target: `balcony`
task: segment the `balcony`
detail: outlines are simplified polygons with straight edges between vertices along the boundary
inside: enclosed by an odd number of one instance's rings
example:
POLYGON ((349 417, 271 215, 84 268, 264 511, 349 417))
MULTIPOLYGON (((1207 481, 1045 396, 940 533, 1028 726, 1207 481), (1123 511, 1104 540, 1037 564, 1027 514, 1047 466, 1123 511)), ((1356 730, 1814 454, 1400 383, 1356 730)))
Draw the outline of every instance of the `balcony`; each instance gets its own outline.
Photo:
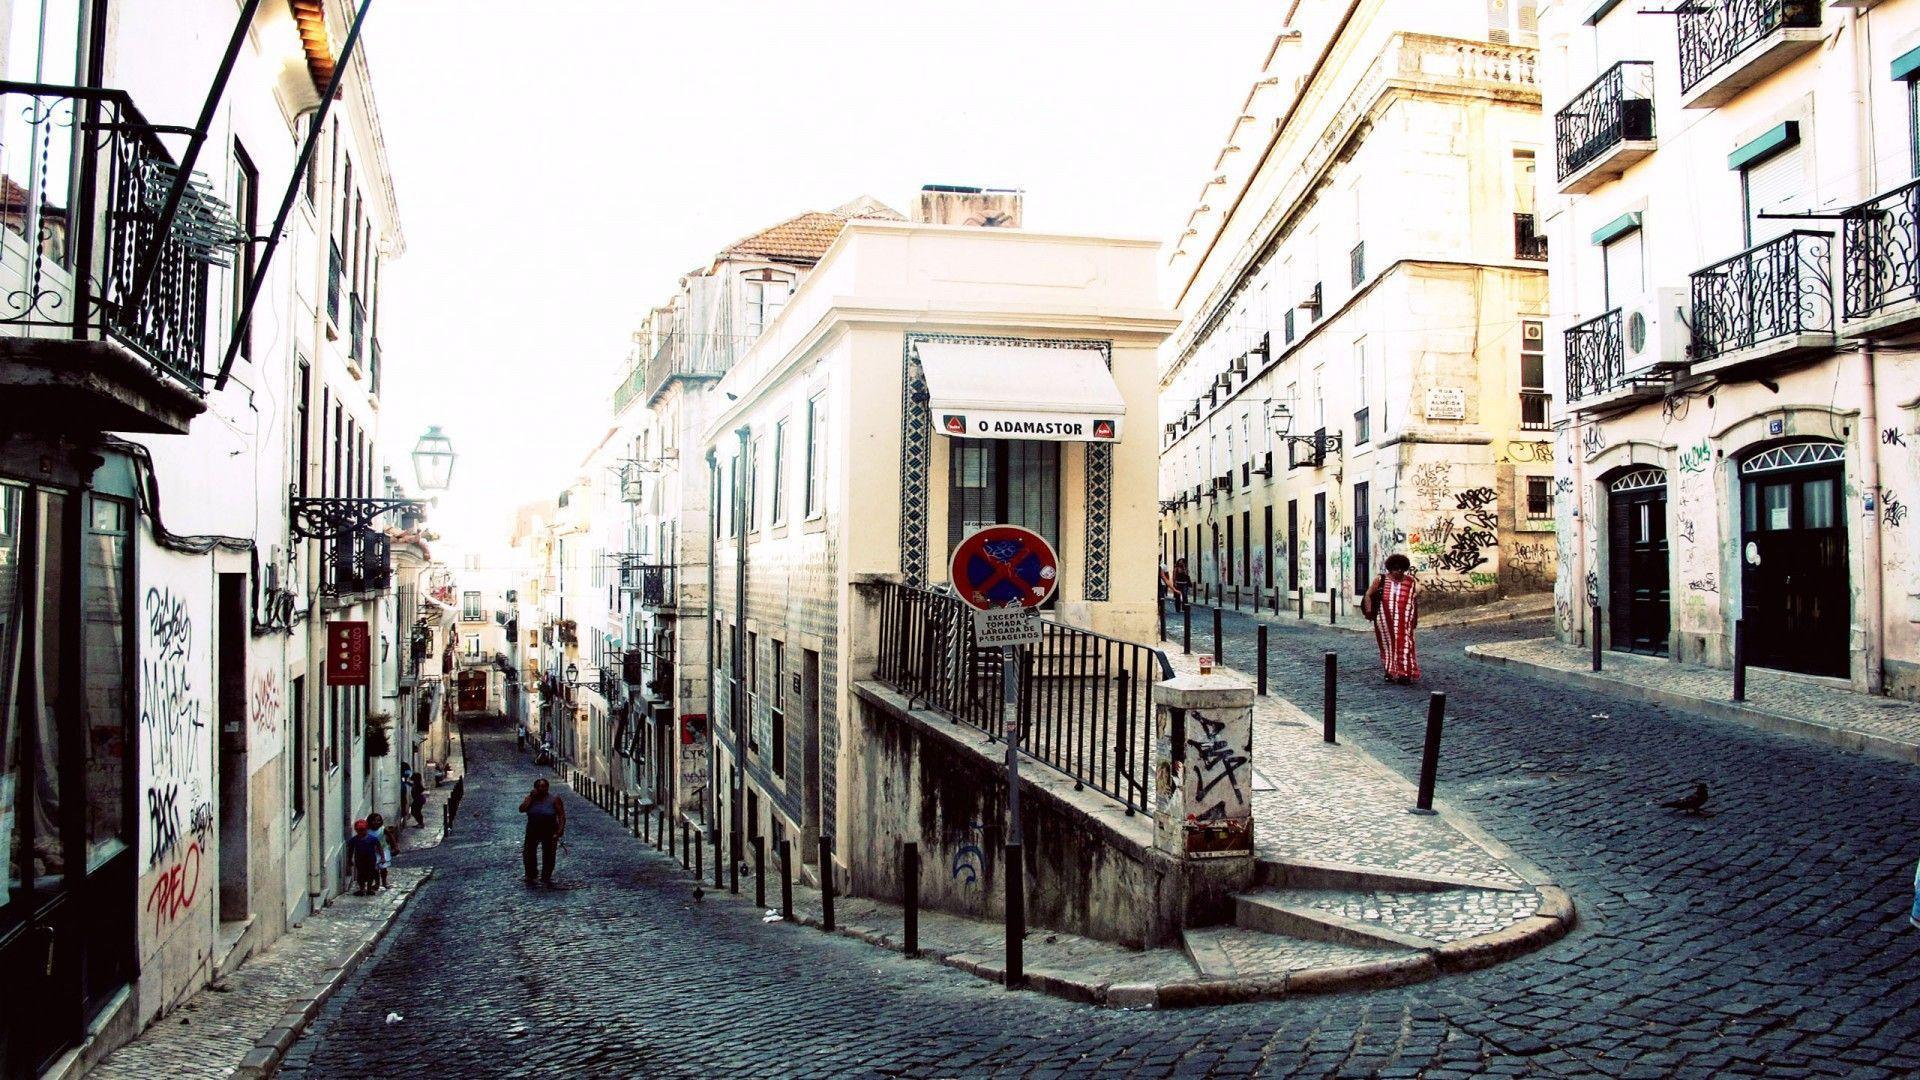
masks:
POLYGON ((197 176, 185 185, 177 217, 164 236, 158 233, 159 216, 178 175, 173 158, 127 94, 114 90, 0 82, 0 295, 0 430, 65 422, 93 429, 182 434, 205 406, 202 383, 205 362, 209 267, 230 265, 236 229, 229 214, 197 176))
POLYGON ((1679 65, 1683 108, 1705 108, 1722 106, 1796 58, 1817 48, 1822 34, 1820 0, 1720 0, 1716 3, 1679 4, 1672 13, 1677 19, 1679 65))
POLYGON ((628 561, 634 556, 624 556, 620 570, 620 588, 637 595, 641 606, 656 609, 670 609, 677 607, 675 568, 672 564, 656 564, 628 561))
POLYGON ((1843 216, 1843 288, 1845 328, 1849 334, 1870 335, 1908 328, 1920 318, 1920 180, 1916 180, 1847 210, 1843 216))
POLYGON ((1832 236, 1827 233, 1796 229, 1691 275, 1692 359, 1696 371, 1717 371, 1763 359, 1784 359, 1810 350, 1832 348, 1836 323, 1831 277, 1832 236))
POLYGON ((1552 395, 1542 390, 1523 390, 1519 392, 1520 416, 1520 426, 1522 430, 1537 431, 1551 430, 1550 415, 1552 395))
POLYGON ((1523 261, 1547 262, 1548 258, 1548 241, 1546 235, 1535 232, 1535 217, 1531 214, 1514 213, 1515 259, 1523 261))
POLYGON ((670 381, 677 379, 718 379, 732 364, 734 343, 732 338, 722 337, 694 346, 689 344, 684 335, 673 333, 666 336, 646 367, 645 395, 649 403, 655 399, 670 381))
POLYGON ((366 312, 360 296, 355 290, 349 294, 349 321, 348 332, 349 342, 348 355, 350 359, 357 361, 365 359, 365 346, 366 312))
POLYGON ((392 581, 390 538, 385 534, 373 529, 363 529, 348 532, 326 543, 322 587, 323 594, 337 597, 366 592, 376 592, 388 588, 392 581))
POLYGON ((1628 61, 1616 63, 1554 115, 1558 188, 1564 194, 1587 194, 1622 175, 1625 169, 1655 151, 1652 62, 1628 61))
MULTIPOLYGON (((1628 372, 1622 331, 1623 312, 1616 308, 1564 331, 1566 359, 1566 393, 1570 408, 1575 412, 1609 408, 1662 396, 1672 383, 1672 373, 1663 367, 1628 372)), ((1544 417, 1549 396, 1539 393, 1542 429, 1547 426, 1544 417)), ((1523 392, 1523 427, 1527 418, 1527 392, 1523 392)))

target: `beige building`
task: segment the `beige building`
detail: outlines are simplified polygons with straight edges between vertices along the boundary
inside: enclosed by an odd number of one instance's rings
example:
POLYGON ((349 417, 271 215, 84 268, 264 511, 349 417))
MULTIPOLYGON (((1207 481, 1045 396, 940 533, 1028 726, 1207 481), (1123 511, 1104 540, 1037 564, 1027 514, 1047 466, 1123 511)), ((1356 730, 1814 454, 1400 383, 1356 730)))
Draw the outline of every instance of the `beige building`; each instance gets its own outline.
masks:
POLYGON ((1920 73, 1920 2, 1839 4, 1765 0, 1653 14, 1632 3, 1585 2, 1544 4, 1540 20, 1557 161, 1544 179, 1553 247, 1550 364, 1566 398, 1554 412, 1561 474, 1559 632, 1563 639, 1723 667, 1731 664, 1737 626, 1743 626, 1748 663, 1847 681, 1857 689, 1920 698, 1920 599, 1912 584, 1916 555, 1909 504, 1919 483, 1920 378, 1909 356, 1920 311, 1915 292, 1920 158, 1915 89, 1920 73))
MULTIPOLYGON (((717 408, 700 439, 717 512, 710 536, 712 607, 716 821, 730 833, 791 840, 810 863, 822 832, 837 835, 842 851, 891 843, 867 814, 874 774, 861 763, 884 751, 858 714, 854 685, 874 676, 886 597, 943 597, 949 556, 962 535, 995 520, 1024 524, 1049 537, 1062 565, 1052 620, 1145 643, 1155 630, 1152 502, 1155 352, 1174 320, 1157 306, 1153 243, 964 226, 851 221, 755 346, 715 385, 717 408)), ((1017 193, 1002 196, 1017 221, 1017 193)))
POLYGON ((1230 603, 1347 610, 1393 551, 1411 556, 1431 609, 1550 589, 1554 575, 1549 391, 1544 379, 1545 245, 1534 223, 1534 168, 1543 151, 1530 6, 1465 0, 1317 0, 1292 7, 1164 264, 1183 324, 1164 349, 1160 388, 1160 557, 1186 561, 1194 580, 1230 603))

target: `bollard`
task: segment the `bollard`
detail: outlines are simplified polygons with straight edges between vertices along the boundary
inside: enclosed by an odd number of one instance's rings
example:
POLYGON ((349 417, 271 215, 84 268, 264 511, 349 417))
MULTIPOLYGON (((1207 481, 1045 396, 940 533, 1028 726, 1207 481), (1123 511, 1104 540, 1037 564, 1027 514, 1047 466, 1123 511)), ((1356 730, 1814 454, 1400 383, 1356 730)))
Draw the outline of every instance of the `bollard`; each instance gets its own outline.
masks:
POLYGON ((1158 640, 1167 641, 1166 608, 1167 597, 1162 596, 1157 603, 1156 611, 1158 630, 1158 640))
POLYGON ((1306 596, 1306 589, 1303 587, 1298 590, 1298 616, 1299 621, 1304 622, 1305 618, 1306 596))
POLYGON ((681 818, 679 822, 681 857, 683 869, 691 869, 694 853, 689 837, 689 825, 685 818, 681 818))
POLYGON ((1284 591, 1276 585, 1272 597, 1272 612, 1276 617, 1279 615, 1284 591))
POLYGON ((1338 593, 1337 588, 1330 584, 1328 591, 1328 625, 1337 625, 1337 601, 1338 593))
MULTIPOLYGON (((726 861, 722 854, 722 830, 716 826, 712 831, 713 850, 714 888, 717 893, 723 887, 723 865, 726 861)), ((738 894, 738 869, 736 865, 732 870, 732 884, 731 892, 738 894)))
POLYGON ((1239 608, 1241 595, 1239 586, 1236 584, 1232 586, 1231 595, 1231 605, 1236 611, 1239 608))
POLYGON ((1256 636, 1257 644, 1257 694, 1265 697, 1268 693, 1268 629, 1265 624, 1260 624, 1257 628, 1256 636))
POLYGON ((764 837, 757 835, 752 838, 755 892, 755 902, 756 908, 764 911, 766 905, 764 863, 764 837))
POLYGON ((835 928, 833 903, 834 895, 832 864, 832 837, 823 833, 819 838, 819 858, 823 929, 831 933, 835 928))
MULTIPOLYGON (((704 880, 704 853, 705 845, 701 841, 700 837, 695 832, 690 838, 693 863, 692 867, 693 875, 696 886, 704 880)), ((683 828, 683 836, 688 834, 683 828)))
POLYGON ((1191 646, 1192 629, 1191 624, 1191 603, 1183 609, 1183 653, 1190 655, 1192 651, 1191 646))
POLYGON ((1429 816, 1434 813, 1432 806, 1446 697, 1443 692, 1432 692, 1430 697, 1416 808, 1411 812, 1429 816))
POLYGON ((781 895, 782 899, 781 912, 784 919, 790 923, 794 917, 792 891, 792 868, 791 863, 792 841, 784 838, 778 844, 778 856, 781 867, 782 881, 781 895))
POLYGON ((906 956, 917 957, 921 954, 918 945, 919 887, 920 864, 918 843, 909 842, 903 845, 903 863, 902 867, 904 918, 904 948, 906 956))
POLYGON ((1591 649, 1591 671, 1596 672, 1602 672, 1602 646, 1601 621, 1602 617, 1601 608, 1598 602, 1590 603, 1591 614, 1590 625, 1591 649))
POLYGON ((653 844, 653 814, 649 812, 643 812, 639 815, 641 831, 638 835, 642 838, 644 843, 653 844))
POLYGON ((1213 625, 1213 652, 1215 664, 1224 666, 1225 660, 1222 650, 1222 610, 1217 606, 1212 609, 1213 625))
POLYGON ((1022 845, 1016 841, 1005 844, 1006 897, 1005 902, 1006 924, 1005 986, 1009 991, 1024 985, 1023 944, 1025 924, 1022 845))
POLYGON ((1733 680, 1732 701, 1743 703, 1746 699, 1746 668, 1744 623, 1743 619, 1736 619, 1734 623, 1733 668, 1733 680))
POLYGON ((1329 651, 1324 653, 1323 676, 1323 741, 1330 744, 1336 743, 1336 697, 1337 675, 1337 653, 1329 651))

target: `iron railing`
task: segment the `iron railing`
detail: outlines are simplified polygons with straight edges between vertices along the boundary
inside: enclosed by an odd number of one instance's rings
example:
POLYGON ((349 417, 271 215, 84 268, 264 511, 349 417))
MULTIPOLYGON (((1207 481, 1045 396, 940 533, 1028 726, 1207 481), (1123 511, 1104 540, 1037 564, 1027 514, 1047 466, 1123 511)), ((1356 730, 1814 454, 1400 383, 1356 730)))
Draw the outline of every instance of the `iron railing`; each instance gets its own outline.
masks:
POLYGON ((340 302, 344 272, 344 259, 337 242, 330 240, 329 245, 328 283, 327 294, 327 317, 337 327, 340 323, 340 302))
POLYGON ((382 358, 380 342, 377 338, 369 338, 369 393, 377 398, 380 393, 382 377, 382 358))
POLYGON ((732 365, 738 343, 733 337, 721 335, 709 343, 689 344, 685 335, 675 332, 664 336, 660 345, 646 366, 645 395, 651 401, 670 379, 676 377, 694 377, 717 378, 725 373, 732 365))
POLYGON ((1619 308, 1565 330, 1567 398, 1570 402, 1597 396, 1619 388, 1624 379, 1624 354, 1621 334, 1622 314, 1619 308))
POLYGON ((1514 213, 1515 258, 1519 260, 1545 262, 1548 258, 1548 240, 1545 234, 1535 232, 1536 222, 1533 214, 1514 213))
POLYGON ((1844 259, 1843 286, 1845 317, 1852 319, 1873 315, 1904 301, 1920 300, 1920 180, 1915 180, 1847 210, 1843 216, 1844 259))
POLYGON ((366 320, 365 307, 357 290, 349 293, 349 358, 360 359, 364 356, 366 320))
POLYGON ((1677 5, 1672 13, 1677 17, 1679 64, 1682 92, 1690 91, 1749 47, 1782 28, 1816 28, 1821 25, 1820 0, 1718 0, 1712 3, 1693 2, 1677 5))
POLYGON ((390 586, 392 579, 390 539, 385 533, 371 529, 350 530, 326 542, 322 591, 330 596, 382 590, 390 586))
POLYGON ((0 81, 0 228, 7 234, 0 246, 0 329, 33 337, 69 336, 74 340, 111 339, 132 350, 161 373, 200 393, 203 375, 209 267, 232 262, 231 221, 200 181, 191 182, 169 234, 155 246, 159 218, 178 173, 173 158, 127 94, 115 90, 0 81), (134 297, 143 259, 154 260, 143 296, 134 297))
POLYGON ((649 564, 634 562, 623 562, 619 571, 621 588, 638 596, 643 606, 657 608, 676 606, 675 581, 675 566, 671 564, 649 564))
MULTIPOLYGON (((1151 809, 1155 730, 1151 688, 1155 681, 1172 677, 1172 668, 1160 650, 1043 619, 1040 643, 1016 650, 1020 673, 1017 711, 1021 749, 1033 759, 1072 778, 1078 787, 1090 788, 1122 802, 1128 814, 1151 809)), ((912 700, 998 739, 1002 733, 1002 650, 975 645, 971 610, 953 595, 895 583, 878 585, 880 622, 877 677, 912 700)))
POLYGON ((1526 430, 1548 430, 1550 426, 1549 418, 1552 395, 1544 391, 1521 390, 1520 395, 1521 429, 1526 430))
POLYGON ((1597 160, 1624 141, 1641 141, 1654 139, 1653 64, 1647 61, 1623 61, 1608 69, 1555 114, 1555 130, 1557 179, 1562 181, 1585 166, 1597 160))
POLYGON ((1692 359, 1697 362, 1795 334, 1832 333, 1836 324, 1831 278, 1831 233, 1796 229, 1691 275, 1692 359))

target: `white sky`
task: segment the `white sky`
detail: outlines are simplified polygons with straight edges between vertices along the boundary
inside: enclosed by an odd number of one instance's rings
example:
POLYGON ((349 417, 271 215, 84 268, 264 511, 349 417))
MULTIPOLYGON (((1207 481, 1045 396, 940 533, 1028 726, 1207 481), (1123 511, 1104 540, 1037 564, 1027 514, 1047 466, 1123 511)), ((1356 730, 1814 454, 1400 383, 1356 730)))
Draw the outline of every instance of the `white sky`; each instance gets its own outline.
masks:
POLYGON ((952 4, 727 0, 381 0, 364 31, 409 250, 383 271, 384 440, 399 475, 410 478, 407 451, 428 423, 442 424, 460 453, 453 490, 441 496, 434 527, 473 550, 503 542, 516 503, 557 493, 607 426, 615 378, 640 315, 727 242, 805 210, 827 209, 867 193, 906 213, 923 182, 1024 188, 1028 227, 1168 239, 1187 216, 1284 13, 1280 0, 980 0, 952 4))

